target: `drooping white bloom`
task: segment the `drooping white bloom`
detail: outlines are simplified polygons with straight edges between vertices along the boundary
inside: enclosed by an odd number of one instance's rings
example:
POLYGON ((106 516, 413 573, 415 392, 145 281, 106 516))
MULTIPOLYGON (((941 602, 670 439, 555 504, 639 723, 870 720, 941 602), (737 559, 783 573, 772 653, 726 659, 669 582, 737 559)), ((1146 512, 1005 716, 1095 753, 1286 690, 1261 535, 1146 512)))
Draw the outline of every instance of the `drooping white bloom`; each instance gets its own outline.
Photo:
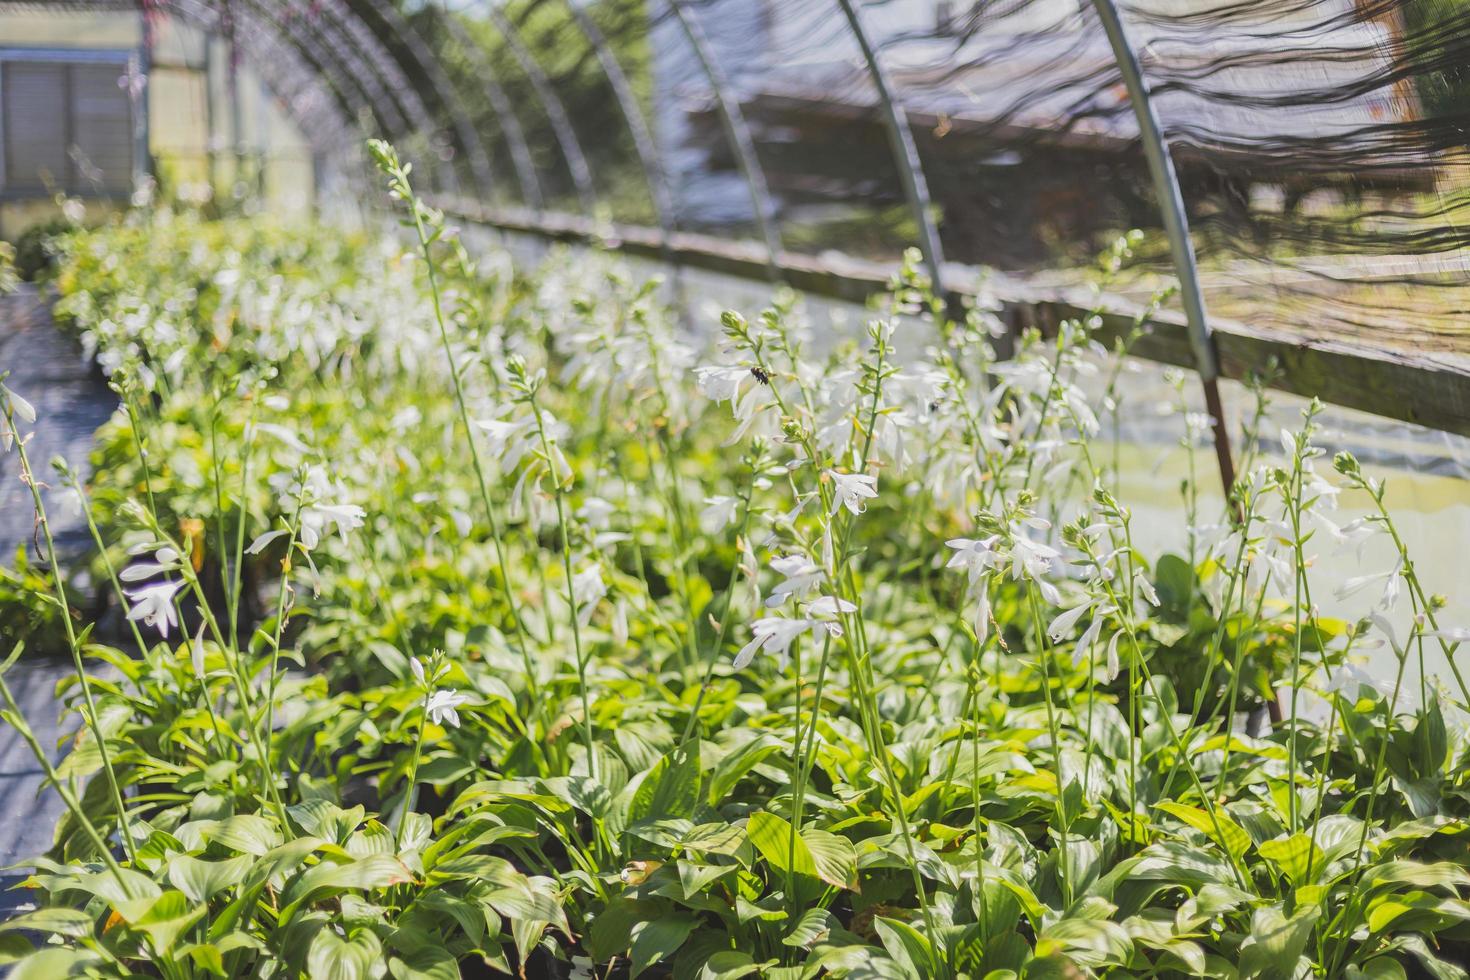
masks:
POLYGON ((166 638, 171 627, 178 625, 177 614, 173 606, 173 599, 186 583, 181 580, 151 584, 125 593, 131 606, 127 618, 155 628, 166 638))
POLYGON ((205 624, 202 620, 199 629, 190 647, 191 665, 196 678, 202 683, 205 679, 205 652, 203 640, 205 628, 205 624))
POLYGON ((1053 643, 1059 643, 1065 640, 1071 633, 1073 628, 1080 619, 1084 615, 1092 608, 1092 602, 1086 602, 1055 616, 1048 626, 1046 632, 1053 643))
POLYGON ((577 617, 580 624, 584 626, 588 623, 599 602, 607 595, 608 589, 603 579, 600 566, 594 563, 581 571, 574 574, 572 582, 572 593, 577 609, 577 617))
POLYGON ((433 692, 426 701, 425 708, 426 718, 432 723, 454 727, 460 727, 460 719, 456 709, 472 699, 469 696, 449 689, 441 689, 433 692))
POLYGON ((1017 530, 1011 540, 1011 577, 1018 581, 1026 578, 1031 580, 1050 604, 1057 605, 1060 601, 1060 596, 1055 587, 1042 577, 1053 570, 1053 562, 1061 557, 1060 552, 1050 546, 1029 539, 1017 530))
POLYGON ((698 387, 705 396, 718 404, 728 401, 734 402, 738 398, 744 383, 754 378, 748 368, 737 366, 701 366, 694 368, 698 387))
POLYGON ((491 418, 475 420, 474 425, 485 433, 491 456, 497 460, 505 470, 514 470, 520 462, 534 447, 535 418, 527 415, 518 420, 491 418))
POLYGON ((294 506, 298 494, 301 502, 298 523, 298 537, 304 549, 314 550, 320 542, 322 534, 335 528, 345 543, 348 532, 362 526, 366 516, 365 510, 357 505, 339 501, 347 492, 340 482, 332 481, 321 466, 312 466, 307 471, 302 486, 287 495, 286 506, 294 506))
POLYGON ((949 568, 964 568, 968 571, 969 585, 973 588, 986 572, 1003 561, 1003 557, 995 548, 999 536, 993 536, 983 539, 956 538, 946 541, 947 546, 956 550, 945 566, 949 568))
POLYGON ((273 541, 287 533, 284 529, 275 529, 264 533, 254 538, 244 552, 249 555, 255 555, 260 553, 273 541))
POLYGON ((7 387, 0 385, 0 390, 8 400, 10 408, 14 415, 27 424, 35 424, 37 417, 37 413, 32 403, 7 387))
POLYGON ((802 600, 819 584, 823 575, 822 569, 803 555, 792 555, 773 559, 770 563, 771 568, 783 576, 784 580, 775 587, 765 604, 768 608, 774 608, 783 604, 790 599, 802 600))
POLYGON ((1335 591, 1336 598, 1344 599, 1378 583, 1382 583, 1383 587, 1378 607, 1391 611, 1395 606, 1399 597, 1402 579, 1401 575, 1402 559, 1400 559, 1391 570, 1354 577, 1343 582, 1335 591))
POLYGON ((713 497, 705 498, 705 505, 700 515, 701 526, 705 533, 712 535, 717 534, 735 521, 740 502, 738 497, 718 495, 713 497))
POLYGON ((739 671, 750 664, 757 652, 763 650, 778 657, 783 668, 788 660, 790 646, 800 636, 807 632, 824 629, 832 636, 842 636, 842 625, 825 618, 855 611, 857 606, 845 600, 824 596, 809 604, 808 611, 813 615, 797 618, 767 616, 752 624, 753 638, 737 653, 733 665, 739 671))
POLYGON ((833 504, 828 517, 834 516, 840 508, 845 507, 851 513, 855 515, 863 513, 866 507, 865 500, 877 498, 876 476, 861 474, 842 474, 832 470, 827 470, 826 475, 831 478, 834 488, 833 504))

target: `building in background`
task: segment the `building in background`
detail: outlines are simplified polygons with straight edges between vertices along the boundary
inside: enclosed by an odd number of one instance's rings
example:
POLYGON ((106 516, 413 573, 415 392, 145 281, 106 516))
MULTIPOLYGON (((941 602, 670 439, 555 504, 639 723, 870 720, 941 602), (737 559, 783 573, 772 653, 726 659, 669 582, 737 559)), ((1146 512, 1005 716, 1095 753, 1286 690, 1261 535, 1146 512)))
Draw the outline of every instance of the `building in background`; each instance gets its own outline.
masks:
POLYGON ((161 13, 144 20, 134 7, 82 10, 42 5, 0 5, 0 237, 15 238, 29 225, 55 217, 57 199, 63 195, 93 215, 127 204, 137 192, 192 203, 257 200, 284 214, 312 205, 321 162, 250 64, 233 58, 226 42, 161 13))

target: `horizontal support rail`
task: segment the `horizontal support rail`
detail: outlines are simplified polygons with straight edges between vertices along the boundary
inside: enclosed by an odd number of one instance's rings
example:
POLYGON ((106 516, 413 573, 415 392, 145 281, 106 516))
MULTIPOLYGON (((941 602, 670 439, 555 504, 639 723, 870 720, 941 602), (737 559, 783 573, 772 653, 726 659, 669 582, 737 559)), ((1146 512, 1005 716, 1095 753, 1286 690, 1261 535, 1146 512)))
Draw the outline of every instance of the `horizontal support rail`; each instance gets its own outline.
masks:
MULTIPOLYGON (((1304 336, 1213 318, 1222 377, 1240 381, 1277 363, 1274 388, 1352 409, 1470 437, 1470 354, 1429 353, 1373 348, 1320 336, 1304 336)), ((754 281, 768 281, 770 269, 768 253, 760 244, 689 232, 674 233, 665 247, 659 230, 644 227, 600 224, 576 215, 494 209, 472 201, 441 201, 436 202, 459 221, 565 243, 598 245, 653 260, 669 258, 683 266, 754 281)), ((1008 322, 1047 328, 1065 319, 1097 315, 1103 323, 1098 336, 1105 342, 1129 333, 1142 308, 1119 297, 1104 296, 1103 309, 1086 289, 1036 288, 1002 280, 985 282, 985 293, 997 299, 1008 322)), ((779 259, 782 278, 794 289, 815 296, 861 304, 886 289, 896 267, 837 254, 809 255, 787 252, 779 259)), ((1145 319, 1145 332, 1130 353, 1160 363, 1193 370, 1194 361, 1184 316, 1161 310, 1145 319)), ((982 285, 982 272, 962 266, 948 266, 945 274, 951 300, 975 295, 982 285)))

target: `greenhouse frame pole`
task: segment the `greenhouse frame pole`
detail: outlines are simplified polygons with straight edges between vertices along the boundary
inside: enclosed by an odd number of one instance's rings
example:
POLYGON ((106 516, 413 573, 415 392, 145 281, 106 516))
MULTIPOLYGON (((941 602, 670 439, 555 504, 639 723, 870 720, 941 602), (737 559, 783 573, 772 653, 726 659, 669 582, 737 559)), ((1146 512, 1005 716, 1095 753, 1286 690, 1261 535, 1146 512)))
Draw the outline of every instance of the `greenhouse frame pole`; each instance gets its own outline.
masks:
POLYGON ((718 110, 739 167, 745 179, 751 196, 758 228, 767 250, 770 275, 773 280, 781 280, 780 263, 783 250, 774 220, 774 207, 767 182, 756 152, 753 137, 738 101, 731 96, 729 81, 718 62, 700 25, 692 12, 686 9, 683 0, 667 0, 671 7, 705 74, 714 88, 718 110))
POLYGON ((564 0, 583 34, 592 46, 616 99, 630 133, 646 179, 662 237, 666 246, 674 232, 672 196, 652 132, 627 76, 602 31, 582 6, 580 0, 564 0))
POLYGON ((404 46, 441 103, 441 107, 469 159, 469 168, 472 182, 481 198, 488 200, 495 181, 488 151, 479 132, 464 111, 457 91, 432 51, 410 22, 391 3, 384 0, 366 0, 368 6, 404 46))
POLYGON ((1197 371, 1202 382, 1207 410, 1213 423, 1217 462, 1227 501, 1235 484, 1235 472, 1218 384, 1220 371, 1218 355, 1208 321, 1182 193, 1172 157, 1154 111, 1137 54, 1131 43, 1114 0, 1093 0, 1093 5, 1100 18, 1132 104, 1180 286, 1181 299, 1189 329, 1189 338, 1197 371))
POLYGON ((508 146, 512 163, 524 202, 531 210, 539 214, 544 210, 544 198, 534 161, 520 123, 492 65, 482 49, 457 18, 457 13, 441 2, 438 8, 440 16, 452 38, 464 51, 475 73, 484 86, 487 100, 508 146))
POLYGON ((920 237, 920 244, 932 283, 934 295, 941 298, 945 296, 942 275, 943 252, 932 210, 932 203, 924 170, 905 110, 895 99, 892 84, 865 27, 854 0, 838 0, 851 29, 858 42, 877 92, 906 198, 920 237))
POLYGON ((598 200, 585 155, 564 106, 544 72, 524 43, 518 30, 499 6, 500 0, 485 0, 485 7, 542 104, 552 126, 554 136, 562 152, 582 206, 590 218, 595 218, 598 207, 598 200))

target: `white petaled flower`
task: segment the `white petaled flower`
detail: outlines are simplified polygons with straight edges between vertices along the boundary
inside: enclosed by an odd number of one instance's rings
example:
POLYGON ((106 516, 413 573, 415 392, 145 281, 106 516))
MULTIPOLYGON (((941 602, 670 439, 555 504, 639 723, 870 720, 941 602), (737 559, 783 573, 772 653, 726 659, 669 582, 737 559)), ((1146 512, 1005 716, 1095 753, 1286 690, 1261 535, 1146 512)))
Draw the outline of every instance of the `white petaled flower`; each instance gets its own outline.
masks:
POLYGON ((597 605, 607 594, 608 590, 602 576, 600 566, 594 564, 573 575, 572 590, 574 601, 577 607, 577 617, 580 624, 584 626, 588 623, 597 605))
POLYGON ((411 670, 417 682, 422 686, 427 685, 425 669, 421 660, 416 657, 412 657, 409 662, 411 670))
POLYGON ((178 592, 184 587, 185 582, 180 580, 149 585, 125 593, 131 606, 127 618, 134 621, 142 621, 145 625, 158 629, 161 635, 166 638, 171 627, 179 625, 173 601, 178 592))
POLYGON ((834 492, 833 504, 828 517, 834 516, 840 508, 845 507, 851 513, 855 515, 863 513, 866 507, 865 500, 877 498, 876 476, 861 474, 841 474, 832 469, 825 472, 833 480, 834 492))
POLYGON ((972 588, 989 570, 1002 562, 1004 557, 994 548, 999 538, 993 535, 984 539, 955 538, 947 541, 947 546, 955 550, 946 565, 947 568, 965 568, 968 573, 969 583, 972 588))
POLYGON ((820 583, 823 573, 820 567, 802 555, 792 555, 773 559, 770 563, 771 568, 783 576, 783 581, 776 586, 765 603, 769 609, 782 605, 790 599, 802 600, 820 583))
POLYGON ((694 369, 698 387, 705 396, 718 404, 728 401, 734 402, 738 397, 744 383, 754 378, 749 369, 738 366, 701 366, 694 369))
POLYGON ((1053 643, 1060 643, 1070 635, 1077 622, 1092 608, 1092 603, 1089 602, 1062 612, 1051 621, 1047 628, 1047 634, 1053 643))
POLYGON ((1402 557, 1393 568, 1386 572, 1374 573, 1351 578, 1342 583, 1335 591, 1335 597, 1341 600, 1364 590, 1371 586, 1382 583, 1382 593, 1378 604, 1381 609, 1392 610, 1395 606, 1399 597, 1402 580, 1401 573, 1402 557))
MULTIPOLYGON (((10 412, 26 424, 34 424, 37 417, 36 410, 31 403, 3 385, 0 385, 0 395, 4 395, 8 402, 10 412)), ((19 434, 11 425, 9 419, 0 412, 0 451, 9 452, 19 434)))
POLYGON ((831 636, 842 636, 842 628, 838 623, 822 618, 855 611, 857 606, 845 600, 824 596, 810 604, 808 608, 813 616, 794 618, 767 616, 752 624, 753 638, 737 653, 733 665, 736 670, 743 669, 750 664, 757 652, 764 651, 778 657, 783 669, 788 661, 790 645, 802 634, 824 628, 831 636))
MULTIPOLYGON (((345 496, 346 490, 339 482, 334 484, 321 466, 313 466, 307 472, 303 487, 296 488, 302 502, 298 522, 298 537, 303 547, 312 551, 318 546, 323 533, 335 529, 345 543, 348 532, 362 526, 365 520, 366 512, 362 507, 331 498, 345 496)), ((293 493, 286 506, 294 506, 296 497, 293 493)))
POLYGON ((1061 557, 1059 551, 1047 545, 1032 540, 1017 532, 1012 536, 1011 573, 1013 580, 1031 579, 1048 603, 1056 606, 1061 601, 1056 587, 1042 577, 1052 571, 1054 561, 1061 557))
POLYGON ((735 521, 740 502, 738 497, 720 495, 704 499, 705 506, 700 514, 701 526, 706 533, 712 535, 717 534, 735 521))
POLYGON ((205 650, 203 640, 205 628, 205 623, 201 622, 199 629, 190 647, 191 665, 196 678, 202 683, 205 679, 205 650))
POLYGON ((156 548, 150 544, 141 549, 134 549, 132 554, 146 554, 152 552, 153 561, 130 564, 119 573, 119 580, 126 582, 136 582, 148 580, 178 567, 181 557, 176 549, 166 545, 156 548))
POLYGON ((433 692, 425 702, 425 713, 428 721, 441 725, 448 725, 456 728, 460 726, 460 718, 456 709, 471 700, 470 696, 448 689, 441 689, 433 692))
POLYGON ((245 550, 245 554, 254 555, 261 553, 272 541, 288 533, 284 530, 276 529, 264 533, 253 539, 249 546, 245 550))
POLYGON ((473 424, 484 432, 492 456, 507 470, 514 470, 524 456, 534 448, 535 418, 529 415, 517 420, 507 420, 495 418, 476 420, 473 424))

